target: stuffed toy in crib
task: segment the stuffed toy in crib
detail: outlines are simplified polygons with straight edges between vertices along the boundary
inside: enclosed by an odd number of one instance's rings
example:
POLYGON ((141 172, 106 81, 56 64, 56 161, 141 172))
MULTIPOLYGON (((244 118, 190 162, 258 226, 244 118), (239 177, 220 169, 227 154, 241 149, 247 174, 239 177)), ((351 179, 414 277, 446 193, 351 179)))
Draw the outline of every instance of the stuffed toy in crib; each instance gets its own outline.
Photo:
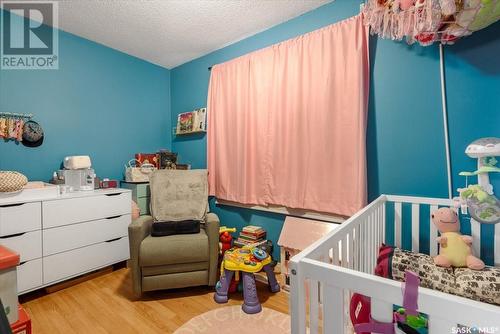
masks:
POLYGON ((437 238, 437 241, 440 245, 440 250, 439 255, 434 258, 434 263, 439 266, 448 268, 449 267, 467 267, 474 270, 482 270, 485 266, 484 262, 472 254, 472 237, 460 234, 460 225, 458 215, 451 208, 440 208, 432 213, 432 221, 435 225, 441 234, 441 236, 437 238))

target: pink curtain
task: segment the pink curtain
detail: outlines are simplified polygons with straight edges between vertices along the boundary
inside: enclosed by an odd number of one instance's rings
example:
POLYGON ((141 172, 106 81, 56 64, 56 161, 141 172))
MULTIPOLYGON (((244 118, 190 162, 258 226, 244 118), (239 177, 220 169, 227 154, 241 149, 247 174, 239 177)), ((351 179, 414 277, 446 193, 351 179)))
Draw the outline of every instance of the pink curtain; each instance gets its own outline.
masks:
POLYGON ((368 31, 363 23, 360 15, 212 67, 208 97, 208 161, 210 194, 220 199, 246 204, 275 205, 312 210, 350 216, 366 204, 366 125, 369 83, 368 31))

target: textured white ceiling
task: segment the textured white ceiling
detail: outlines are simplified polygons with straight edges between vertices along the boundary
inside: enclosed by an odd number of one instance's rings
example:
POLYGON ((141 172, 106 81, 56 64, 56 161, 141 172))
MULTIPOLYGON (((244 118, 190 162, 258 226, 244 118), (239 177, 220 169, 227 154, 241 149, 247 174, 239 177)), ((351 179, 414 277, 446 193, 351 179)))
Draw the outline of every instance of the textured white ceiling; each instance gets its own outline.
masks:
POLYGON ((167 68, 172 68, 295 17, 331 1, 332 0, 60 0, 59 5, 59 27, 64 30, 167 68))

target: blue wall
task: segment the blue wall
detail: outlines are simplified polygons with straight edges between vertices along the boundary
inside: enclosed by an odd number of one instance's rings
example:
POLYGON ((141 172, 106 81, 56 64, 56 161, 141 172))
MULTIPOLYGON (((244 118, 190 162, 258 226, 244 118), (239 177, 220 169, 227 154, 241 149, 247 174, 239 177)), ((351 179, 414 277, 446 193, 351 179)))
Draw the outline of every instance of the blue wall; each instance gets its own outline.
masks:
MULTIPOLYGON (((476 169, 477 160, 468 157, 463 153, 465 148, 469 143, 478 138, 491 136, 500 137, 500 101, 499 97, 500 89, 500 22, 485 29, 447 49, 445 60, 446 67, 447 93, 452 163, 453 189, 465 186, 465 178, 458 175, 459 171, 472 171, 476 169)), ((493 263, 493 246, 494 226, 482 224, 482 230, 481 253, 488 263, 493 263)), ((490 174, 490 179, 498 198, 500 193, 500 174, 490 174)), ((463 232, 468 233, 471 229, 466 216, 463 222, 463 232)), ((476 178, 471 178, 468 182, 477 183, 476 178)))
MULTIPOLYGON (((425 48, 371 37, 370 44, 372 70, 368 133, 368 170, 369 196, 371 200, 382 193, 448 197, 444 137, 441 108, 439 65, 439 51, 437 45, 425 48)), ((497 97, 500 85, 498 56, 500 25, 496 25, 458 42, 457 46, 446 47, 446 72, 448 76, 448 93, 453 170, 455 174, 462 169, 474 169, 473 162, 463 154, 466 145, 475 138, 490 135, 500 136, 499 126, 499 102, 497 97)), ((209 74, 208 67, 355 15, 359 12, 359 1, 345 0, 331 3, 258 34, 175 68, 171 72, 172 124, 175 124, 178 113, 206 105, 209 74)), ((211 206, 220 217, 223 224, 240 228, 247 224, 263 225, 267 230, 270 238, 276 242, 284 219, 282 215, 265 213, 224 206, 215 206, 213 200, 211 206)), ((194 168, 204 168, 206 164, 206 137, 202 135, 193 137, 172 138, 173 150, 178 152, 182 160, 191 163, 194 168)), ((454 189, 461 184, 459 178, 454 178, 454 189)), ((486 251, 491 250, 491 240, 485 243, 489 245, 486 251)))
POLYGON ((44 144, 37 148, 28 148, 11 142, 0 142, 0 170, 15 170, 25 173, 31 180, 49 180, 54 170, 58 169, 63 158, 68 155, 90 155, 98 176, 121 179, 125 163, 137 152, 154 152, 160 148, 171 148, 170 95, 170 71, 126 54, 65 32, 59 31, 59 70, 0 70, 0 111, 24 113, 33 113, 45 130, 44 144))

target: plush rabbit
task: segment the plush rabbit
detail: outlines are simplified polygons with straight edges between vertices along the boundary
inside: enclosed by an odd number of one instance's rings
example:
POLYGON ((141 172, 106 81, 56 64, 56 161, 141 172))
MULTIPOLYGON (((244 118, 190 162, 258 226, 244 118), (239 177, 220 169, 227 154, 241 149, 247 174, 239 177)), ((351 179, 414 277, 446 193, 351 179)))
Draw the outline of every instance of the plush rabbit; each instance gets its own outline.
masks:
POLYGON ((458 216, 451 208, 440 208, 432 213, 432 222, 434 223, 441 234, 441 236, 437 238, 437 241, 440 245, 440 250, 439 255, 434 258, 435 264, 442 267, 467 267, 474 270, 482 270, 485 266, 484 262, 478 258, 472 255, 472 251, 471 247, 472 243, 472 237, 460 234, 460 226, 458 216))

